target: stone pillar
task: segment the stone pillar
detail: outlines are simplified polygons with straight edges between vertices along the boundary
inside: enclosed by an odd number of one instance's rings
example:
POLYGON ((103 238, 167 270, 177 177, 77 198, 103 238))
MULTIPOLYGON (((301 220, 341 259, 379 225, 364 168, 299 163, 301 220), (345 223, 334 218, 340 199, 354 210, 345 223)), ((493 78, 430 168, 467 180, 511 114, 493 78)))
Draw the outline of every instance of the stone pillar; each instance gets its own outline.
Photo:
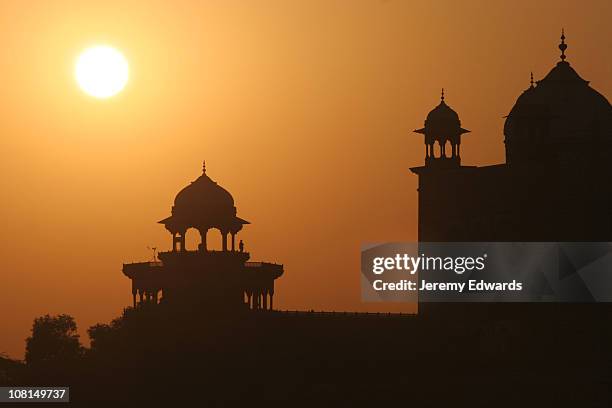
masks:
POLYGON ((221 231, 222 237, 222 249, 225 253, 227 250, 227 233, 225 231, 221 231))
POLYGON ((201 241, 201 247, 203 251, 207 251, 207 230, 201 231, 200 229, 201 241))
POLYGON ((234 252, 235 252, 235 233, 232 233, 231 236, 231 251, 234 252))
POLYGON ((136 305, 136 293, 133 289, 132 293, 133 301, 133 306, 135 309, 136 305))
POLYGON ((274 293, 272 290, 270 293, 270 305, 269 309, 272 310, 273 310, 273 297, 274 293))
POLYGON ((138 289, 139 302, 140 304, 143 303, 143 291, 140 289, 138 289))
POLYGON ((263 301, 263 309, 266 310, 268 309, 267 295, 267 291, 263 291, 262 293, 263 301))

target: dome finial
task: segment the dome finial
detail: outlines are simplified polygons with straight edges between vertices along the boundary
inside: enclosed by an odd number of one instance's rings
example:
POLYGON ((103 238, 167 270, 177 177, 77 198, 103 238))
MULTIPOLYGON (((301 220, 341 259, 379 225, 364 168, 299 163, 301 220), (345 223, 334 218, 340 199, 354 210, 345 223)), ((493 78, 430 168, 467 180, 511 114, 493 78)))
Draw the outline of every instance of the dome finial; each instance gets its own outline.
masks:
POLYGON ((205 160, 203 160, 202 165, 202 170, 203 174, 206 174, 206 165, 205 160))
POLYGON ((533 88, 534 88, 534 81, 533 72, 531 72, 530 79, 530 87, 533 88))
POLYGON ((442 88, 441 93, 441 102, 444 102, 445 98, 444 93, 444 88, 442 88))
POLYGON ((565 39, 564 30, 562 27, 561 39, 561 43, 559 44, 559 48, 561 51, 561 57, 560 57, 562 61, 565 61, 566 58, 565 51, 567 49, 567 45, 565 43, 565 39))

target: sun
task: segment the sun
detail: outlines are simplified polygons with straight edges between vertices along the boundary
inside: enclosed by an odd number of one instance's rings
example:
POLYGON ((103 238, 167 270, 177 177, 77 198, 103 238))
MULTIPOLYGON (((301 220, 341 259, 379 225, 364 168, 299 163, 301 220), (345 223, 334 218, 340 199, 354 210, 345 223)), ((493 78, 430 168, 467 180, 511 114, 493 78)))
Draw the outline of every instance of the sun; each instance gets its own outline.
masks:
POLYGON ((115 95, 121 91, 127 83, 129 75, 129 67, 126 58, 115 48, 105 45, 100 45, 89 48, 83 51, 78 57, 75 68, 75 78, 81 89, 86 93, 96 98, 108 98, 115 95))

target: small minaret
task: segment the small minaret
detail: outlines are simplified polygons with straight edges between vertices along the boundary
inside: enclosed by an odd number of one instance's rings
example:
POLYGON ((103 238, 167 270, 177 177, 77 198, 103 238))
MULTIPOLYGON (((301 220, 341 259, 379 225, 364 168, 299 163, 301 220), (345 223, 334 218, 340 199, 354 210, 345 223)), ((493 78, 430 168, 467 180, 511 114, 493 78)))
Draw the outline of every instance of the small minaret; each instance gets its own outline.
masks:
POLYGON ((444 89, 442 89, 440 104, 431 111, 427 116, 423 128, 413 131, 425 135, 425 167, 440 167, 447 168, 460 166, 460 153, 461 135, 470 131, 461 127, 461 123, 457 113, 445 103, 444 89), (437 141, 438 149, 435 145, 437 141))

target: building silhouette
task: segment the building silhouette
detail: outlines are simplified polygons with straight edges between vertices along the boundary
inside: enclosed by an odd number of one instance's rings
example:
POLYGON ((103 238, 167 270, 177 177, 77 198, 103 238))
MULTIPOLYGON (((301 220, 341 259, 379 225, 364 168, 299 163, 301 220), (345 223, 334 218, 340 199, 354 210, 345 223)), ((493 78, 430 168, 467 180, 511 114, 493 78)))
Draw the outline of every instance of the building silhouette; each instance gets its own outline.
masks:
MULTIPOLYGON (((440 303, 437 312, 414 315, 318 312, 226 313, 230 311, 273 309, 274 281, 283 274, 283 265, 251 262, 237 235, 248 222, 238 216, 232 195, 208 177, 205 167, 201 176, 177 194, 170 216, 159 222, 172 234, 172 250, 159 254, 159 260, 123 265, 123 272, 132 282, 133 308, 125 308, 123 315, 110 323, 90 327, 91 349, 71 367, 65 358, 53 360, 48 369, 19 372, 12 385, 69 385, 79 406, 246 406, 371 406, 409 401, 418 406, 584 406, 609 406, 612 329, 609 323, 610 306, 599 304, 440 303), (221 251, 210 251, 206 238, 211 228, 222 235, 221 251), (196 228, 202 239, 197 248, 186 248, 187 230, 196 228), (198 307, 187 311, 174 305, 198 307)), ((612 110, 606 99, 588 86, 565 61, 565 45, 562 40, 562 61, 543 79, 520 95, 505 124, 507 163, 483 167, 461 165, 461 140, 469 131, 461 127, 459 116, 442 100, 417 133, 425 135, 425 165, 412 169, 419 177, 419 237, 421 241, 540 239, 556 240, 610 238, 610 171, 606 167, 611 151, 612 110)))
POLYGON ((418 235, 421 242, 498 241, 612 241, 612 168, 609 164, 612 157, 612 107, 605 97, 589 86, 589 82, 581 78, 566 59, 565 35, 561 33, 561 59, 544 78, 534 83, 532 74, 530 86, 519 97, 507 117, 504 126, 506 163, 481 167, 461 165, 460 153, 461 137, 470 131, 462 128, 458 114, 446 103, 443 91, 440 104, 428 114, 424 127, 414 131, 425 136, 425 165, 411 169, 418 177, 419 206, 418 235))
POLYGON ((274 290, 274 281, 283 274, 283 265, 263 262, 248 262, 250 254, 244 251, 243 242, 236 249, 236 236, 249 222, 239 217, 231 194, 208 177, 204 164, 202 175, 178 193, 170 216, 158 222, 172 234, 172 251, 158 253, 158 258, 152 262, 123 264, 123 272, 132 282, 133 307, 138 304, 163 302, 178 305, 196 305, 226 310, 255 309, 273 310, 274 290), (222 239, 222 247, 220 251, 209 250, 206 238, 210 229, 220 232, 222 239), (186 232, 192 228, 200 232, 201 242, 196 249, 190 250, 186 247, 186 232))

